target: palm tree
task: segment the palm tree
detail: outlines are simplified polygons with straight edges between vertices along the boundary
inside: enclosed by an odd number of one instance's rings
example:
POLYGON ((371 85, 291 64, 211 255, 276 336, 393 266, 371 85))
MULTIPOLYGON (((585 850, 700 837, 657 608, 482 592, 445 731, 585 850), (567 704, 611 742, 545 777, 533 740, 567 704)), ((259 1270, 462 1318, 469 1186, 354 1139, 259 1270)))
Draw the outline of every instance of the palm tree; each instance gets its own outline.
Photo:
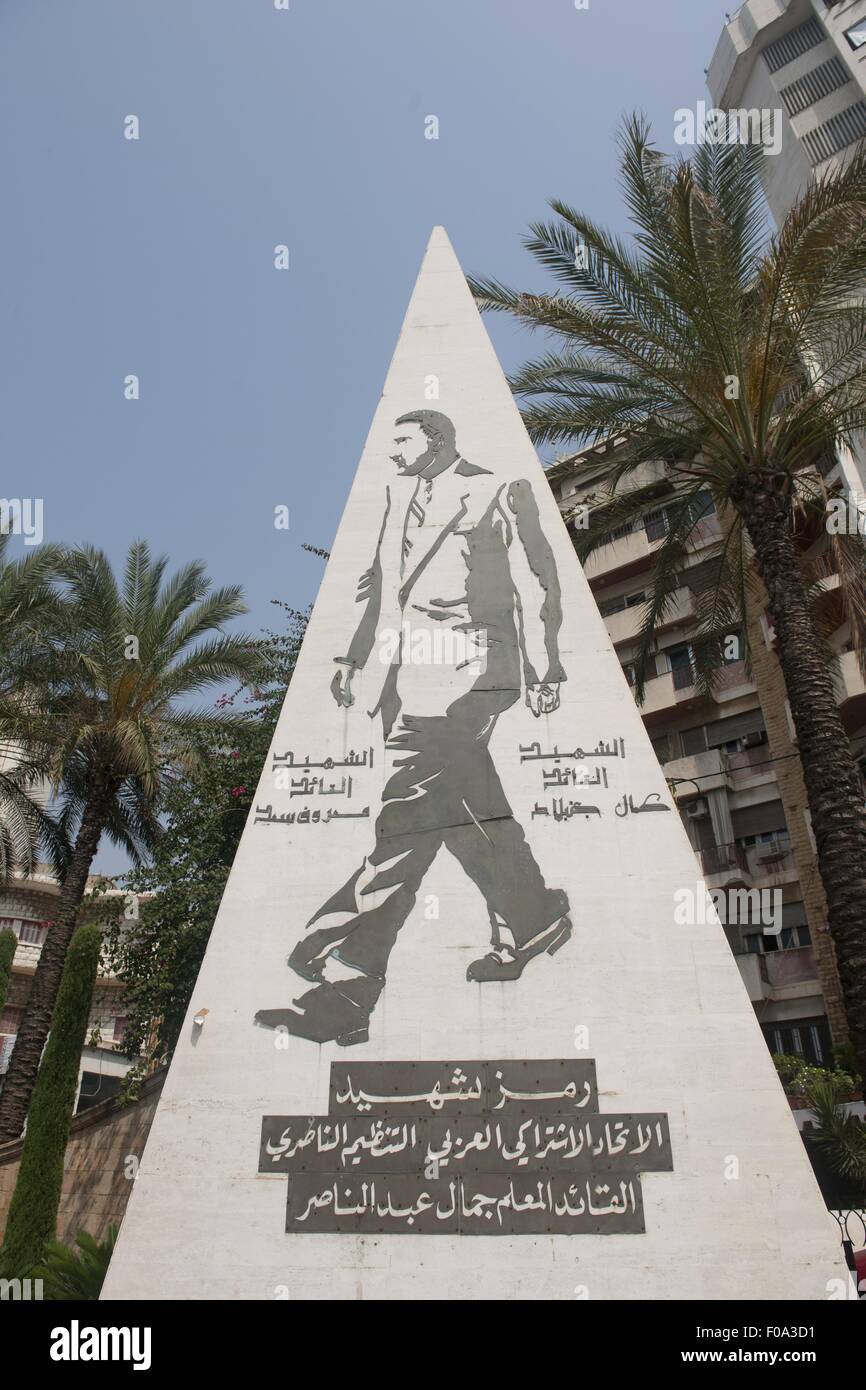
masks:
POLYGON ((845 1093, 832 1073, 811 1075, 804 1085, 804 1093, 816 1117, 816 1123, 811 1130, 804 1131, 806 1139, 823 1149, 834 1172, 851 1181, 861 1192, 866 1193, 866 1124, 855 1114, 845 1108, 845 1093))
MULTIPOLYGON (((813 574, 803 560, 801 530, 823 515, 827 497, 822 476, 838 442, 849 446, 866 423, 866 308, 852 291, 866 279, 866 153, 855 154, 842 171, 812 184, 776 235, 768 238, 757 173, 760 150, 739 145, 701 145, 691 160, 670 161, 653 147, 644 119, 633 116, 620 135, 623 192, 635 233, 629 245, 560 201, 552 202, 558 221, 534 224, 525 245, 567 288, 567 294, 519 293, 490 278, 470 281, 481 308, 506 311, 528 327, 542 327, 555 339, 555 348, 514 375, 511 387, 529 402, 522 413, 534 441, 617 446, 600 525, 578 534, 578 552, 586 557, 614 528, 642 515, 658 494, 645 485, 618 494, 619 482, 649 461, 664 460, 678 487, 642 627, 642 658, 651 650, 654 630, 671 603, 686 549, 710 494, 724 522, 716 582, 701 614, 706 666, 745 608, 753 570, 763 584, 797 736, 847 1015, 861 1070, 866 1076, 866 836, 862 789, 836 703, 833 680, 814 613, 813 574)), ((828 539, 861 662, 866 632, 866 565, 860 536, 830 534, 828 539)))
MULTIPOLYGON (((57 623, 59 598, 54 585, 62 555, 60 546, 42 545, 14 561, 7 558, 11 534, 0 529, 0 718, 16 706, 30 702, 40 680, 40 652, 44 654, 47 633, 57 623)), ((40 801, 42 782, 41 770, 20 746, 0 737, 0 882, 16 872, 31 873, 36 865, 40 842, 54 860, 62 859, 63 846, 57 830, 40 801)))
POLYGON ((205 688, 227 680, 254 680, 261 660, 250 637, 222 633, 225 624, 246 611, 237 585, 213 590, 200 562, 188 564, 163 584, 167 558, 153 560, 145 542, 131 545, 120 585, 104 552, 87 546, 68 552, 59 566, 64 586, 60 635, 51 663, 41 662, 43 680, 38 702, 9 709, 0 718, 0 739, 24 746, 33 765, 45 770, 56 795, 56 825, 70 845, 55 919, 46 937, 0 1099, 0 1142, 17 1137, 22 1130, 50 1023, 63 966, 92 863, 103 832, 138 863, 158 837, 161 795, 169 779, 195 760, 203 731, 228 737, 238 716, 190 709, 182 703, 205 688))

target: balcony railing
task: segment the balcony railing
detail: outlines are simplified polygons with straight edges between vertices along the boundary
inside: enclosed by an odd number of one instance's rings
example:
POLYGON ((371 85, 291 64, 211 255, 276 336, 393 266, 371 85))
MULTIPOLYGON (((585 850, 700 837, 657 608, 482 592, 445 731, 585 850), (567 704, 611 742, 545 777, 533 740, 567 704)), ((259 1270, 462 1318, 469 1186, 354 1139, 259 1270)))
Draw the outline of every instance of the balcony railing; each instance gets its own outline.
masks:
POLYGON ((737 870, 748 875, 749 867, 745 852, 739 844, 733 842, 728 844, 714 846, 699 851, 698 855, 704 875, 707 876, 737 870))
POLYGON ((747 859, 750 870, 756 877, 770 877, 792 871, 795 867, 795 859, 789 836, 781 833, 771 841, 766 841, 750 847, 747 853, 747 859))
POLYGON ((767 952, 760 955, 761 978, 772 987, 780 987, 818 980, 818 973, 814 953, 811 945, 783 950, 767 952))
POLYGON ((759 768, 771 760, 771 752, 768 742, 727 754, 728 764, 729 769, 735 773, 759 768))

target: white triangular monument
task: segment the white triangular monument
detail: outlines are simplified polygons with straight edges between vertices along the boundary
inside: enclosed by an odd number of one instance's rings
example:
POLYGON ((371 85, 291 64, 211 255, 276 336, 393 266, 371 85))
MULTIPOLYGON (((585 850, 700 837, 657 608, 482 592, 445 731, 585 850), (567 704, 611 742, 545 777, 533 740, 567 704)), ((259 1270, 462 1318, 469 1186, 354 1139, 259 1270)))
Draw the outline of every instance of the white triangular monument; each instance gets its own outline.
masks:
POLYGON ((104 1288, 106 1299, 821 1299, 846 1296, 847 1276, 839 1245, 721 925, 704 921, 693 853, 585 578, 446 233, 433 231, 174 1056, 104 1288), (696 895, 690 926, 682 918, 683 889, 696 895))

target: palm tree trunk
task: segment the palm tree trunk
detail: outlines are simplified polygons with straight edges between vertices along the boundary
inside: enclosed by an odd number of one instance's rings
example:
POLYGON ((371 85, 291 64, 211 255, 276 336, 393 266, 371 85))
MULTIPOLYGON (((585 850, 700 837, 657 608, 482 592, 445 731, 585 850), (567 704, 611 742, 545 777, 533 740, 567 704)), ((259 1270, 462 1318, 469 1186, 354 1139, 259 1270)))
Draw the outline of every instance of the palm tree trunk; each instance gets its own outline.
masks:
POLYGON ((821 648, 790 519, 790 478, 785 473, 752 469, 732 493, 732 500, 742 517, 754 549, 778 643, 780 661, 797 736, 819 866, 828 904, 828 926, 835 949, 849 1026, 862 1077, 866 1084, 866 819, 863 792, 840 715, 831 672, 821 648))
POLYGON ((59 897, 59 909, 44 942, 0 1097, 0 1144, 17 1138, 22 1132, 50 1026, 68 948, 75 929, 77 915, 106 818, 110 794, 99 788, 91 797, 85 809, 59 897))

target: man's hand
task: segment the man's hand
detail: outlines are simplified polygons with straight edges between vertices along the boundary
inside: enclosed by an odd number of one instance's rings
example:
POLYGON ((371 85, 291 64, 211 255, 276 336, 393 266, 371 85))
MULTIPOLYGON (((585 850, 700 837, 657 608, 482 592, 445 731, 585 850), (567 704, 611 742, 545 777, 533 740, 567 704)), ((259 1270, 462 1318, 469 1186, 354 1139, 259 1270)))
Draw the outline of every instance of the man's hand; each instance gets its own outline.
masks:
POLYGON ((541 683, 528 686, 526 693, 526 702, 535 717, 554 712, 560 705, 559 682, 555 683, 541 683))
POLYGON ((354 671, 352 667, 341 667, 335 674, 330 686, 331 692, 338 706, 349 707, 354 704, 354 696, 351 689, 351 682, 354 671))

